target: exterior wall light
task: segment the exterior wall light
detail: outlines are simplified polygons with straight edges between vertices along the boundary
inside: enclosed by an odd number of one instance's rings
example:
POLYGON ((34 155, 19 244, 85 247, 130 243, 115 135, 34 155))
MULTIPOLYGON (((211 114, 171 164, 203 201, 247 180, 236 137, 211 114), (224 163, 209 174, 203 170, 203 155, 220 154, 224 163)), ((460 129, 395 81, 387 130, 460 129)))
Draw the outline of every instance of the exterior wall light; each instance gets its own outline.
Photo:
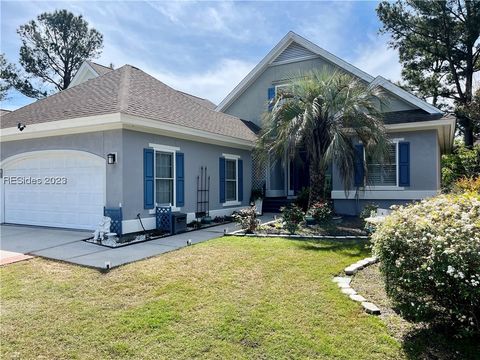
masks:
POLYGON ((117 160, 117 154, 115 153, 111 153, 107 154, 107 162, 109 165, 116 164, 117 160))

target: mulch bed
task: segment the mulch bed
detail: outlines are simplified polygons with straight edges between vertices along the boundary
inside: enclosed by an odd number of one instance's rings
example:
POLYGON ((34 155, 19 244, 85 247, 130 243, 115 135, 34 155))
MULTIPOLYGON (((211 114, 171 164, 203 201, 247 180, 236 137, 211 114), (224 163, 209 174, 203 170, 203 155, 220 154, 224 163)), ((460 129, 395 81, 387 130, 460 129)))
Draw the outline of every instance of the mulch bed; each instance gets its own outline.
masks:
POLYGON ((430 328, 425 324, 412 323, 402 318, 395 310, 392 303, 385 292, 384 282, 379 269, 379 263, 368 267, 358 272, 353 278, 350 286, 361 295, 378 306, 381 310, 380 316, 386 325, 391 335, 401 342, 408 359, 443 360, 447 360, 456 359, 460 360, 473 359, 480 359, 480 340, 471 338, 467 339, 457 338, 448 333, 444 329, 434 328, 430 328))
MULTIPOLYGON (((306 225, 305 223, 301 223, 295 234, 300 235, 313 236, 311 235, 328 236, 364 236, 368 235, 364 228, 364 222, 357 217, 349 216, 344 216, 339 224, 332 222, 327 224, 317 225, 306 225)), ((286 235, 290 233, 281 227, 280 221, 279 221, 264 225, 257 229, 256 234, 286 235)))

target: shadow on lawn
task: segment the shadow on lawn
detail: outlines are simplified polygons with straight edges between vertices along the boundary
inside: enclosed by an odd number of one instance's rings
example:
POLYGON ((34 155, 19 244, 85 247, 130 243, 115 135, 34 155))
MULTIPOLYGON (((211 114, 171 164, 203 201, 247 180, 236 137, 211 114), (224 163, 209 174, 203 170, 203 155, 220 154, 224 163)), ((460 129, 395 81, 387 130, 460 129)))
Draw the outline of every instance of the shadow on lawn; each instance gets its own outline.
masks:
POLYGON ((311 240, 306 240, 300 241, 297 243, 297 247, 302 250, 311 251, 325 251, 332 252, 330 251, 342 252, 342 255, 353 257, 357 257, 362 254, 369 253, 370 251, 369 244, 369 240, 311 240))
POLYGON ((403 341, 403 347, 408 359, 415 360, 455 360, 480 359, 480 341, 478 337, 462 338, 456 338, 451 334, 447 333, 444 329, 438 328, 422 328, 420 329, 415 329, 407 333, 403 341))

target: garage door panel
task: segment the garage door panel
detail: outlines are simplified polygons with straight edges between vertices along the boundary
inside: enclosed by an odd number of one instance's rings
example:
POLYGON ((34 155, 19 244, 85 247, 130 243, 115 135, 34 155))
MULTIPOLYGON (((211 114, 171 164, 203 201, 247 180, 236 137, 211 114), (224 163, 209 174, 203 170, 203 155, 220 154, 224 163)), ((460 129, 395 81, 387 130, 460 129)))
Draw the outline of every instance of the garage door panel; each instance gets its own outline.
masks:
POLYGON ((5 222, 12 223, 83 229, 94 229, 102 217, 105 200, 105 162, 102 158, 75 151, 60 151, 56 152, 44 152, 32 153, 9 164, 4 167, 4 176, 22 176, 42 179, 42 184, 26 184, 20 185, 4 184, 4 213, 5 222), (67 177, 67 184, 44 184, 45 177, 67 177))

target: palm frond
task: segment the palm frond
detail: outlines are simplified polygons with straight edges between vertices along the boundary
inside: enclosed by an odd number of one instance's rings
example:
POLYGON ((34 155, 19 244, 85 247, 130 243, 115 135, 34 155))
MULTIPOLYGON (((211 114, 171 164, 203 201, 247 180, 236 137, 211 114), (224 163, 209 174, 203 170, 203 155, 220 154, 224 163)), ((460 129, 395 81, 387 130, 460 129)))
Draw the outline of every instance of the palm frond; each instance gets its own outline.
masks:
POLYGON ((370 88, 360 80, 340 71, 332 71, 326 67, 324 69, 291 75, 292 84, 288 89, 277 96, 272 111, 264 115, 263 129, 257 145, 258 150, 264 154, 276 154, 282 157, 284 153, 294 154, 301 144, 307 149, 308 159, 316 163, 316 170, 323 171, 333 162, 337 168, 346 190, 352 187, 355 155, 354 141, 361 141, 372 158, 381 160, 388 157, 388 139, 382 117, 381 110, 387 99, 379 86, 370 88))

